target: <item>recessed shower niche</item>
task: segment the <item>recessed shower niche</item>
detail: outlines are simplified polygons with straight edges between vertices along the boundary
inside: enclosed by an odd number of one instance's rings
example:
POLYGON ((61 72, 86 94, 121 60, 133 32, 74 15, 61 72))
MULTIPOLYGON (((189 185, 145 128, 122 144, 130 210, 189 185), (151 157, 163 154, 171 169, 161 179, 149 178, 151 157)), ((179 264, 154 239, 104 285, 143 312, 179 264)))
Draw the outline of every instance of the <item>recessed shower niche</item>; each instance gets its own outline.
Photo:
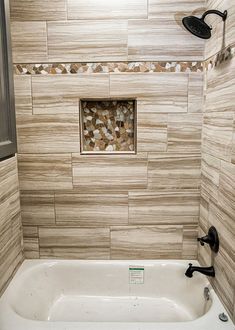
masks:
POLYGON ((136 100, 108 100, 82 100, 80 101, 81 143, 81 152, 85 154, 90 153, 136 153, 136 100))

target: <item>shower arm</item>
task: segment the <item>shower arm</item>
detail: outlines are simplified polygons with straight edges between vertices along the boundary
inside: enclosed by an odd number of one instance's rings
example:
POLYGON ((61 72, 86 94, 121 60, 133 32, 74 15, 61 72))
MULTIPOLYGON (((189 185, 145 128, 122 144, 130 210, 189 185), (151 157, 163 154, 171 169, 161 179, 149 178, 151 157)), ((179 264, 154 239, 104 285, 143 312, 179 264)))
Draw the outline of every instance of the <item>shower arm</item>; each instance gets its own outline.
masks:
POLYGON ((206 11, 202 16, 201 18, 204 22, 205 17, 210 14, 215 14, 221 17, 222 17, 223 21, 225 21, 227 17, 227 10, 226 10, 222 13, 221 11, 215 10, 210 10, 206 11))

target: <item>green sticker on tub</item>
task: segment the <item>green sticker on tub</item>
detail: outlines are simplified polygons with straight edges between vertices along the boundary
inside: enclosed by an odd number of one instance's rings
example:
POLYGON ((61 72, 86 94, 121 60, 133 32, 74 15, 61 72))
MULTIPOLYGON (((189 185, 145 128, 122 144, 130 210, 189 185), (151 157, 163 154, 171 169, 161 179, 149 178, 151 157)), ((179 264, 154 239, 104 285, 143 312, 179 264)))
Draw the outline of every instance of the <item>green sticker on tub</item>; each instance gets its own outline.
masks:
POLYGON ((129 266, 129 283, 132 284, 143 284, 144 282, 144 267, 142 266, 129 266))

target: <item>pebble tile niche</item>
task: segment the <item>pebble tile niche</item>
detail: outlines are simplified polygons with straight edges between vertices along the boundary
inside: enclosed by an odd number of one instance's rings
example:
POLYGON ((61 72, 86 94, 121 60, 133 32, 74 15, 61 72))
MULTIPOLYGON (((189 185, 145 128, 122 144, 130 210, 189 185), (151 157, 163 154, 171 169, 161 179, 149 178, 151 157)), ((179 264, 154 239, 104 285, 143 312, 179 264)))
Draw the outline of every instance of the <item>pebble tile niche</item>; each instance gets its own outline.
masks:
POLYGON ((82 138, 81 149, 82 153, 135 153, 136 145, 135 141, 136 139, 135 119, 136 109, 136 100, 81 100, 80 106, 81 112, 82 131, 81 132, 82 138))

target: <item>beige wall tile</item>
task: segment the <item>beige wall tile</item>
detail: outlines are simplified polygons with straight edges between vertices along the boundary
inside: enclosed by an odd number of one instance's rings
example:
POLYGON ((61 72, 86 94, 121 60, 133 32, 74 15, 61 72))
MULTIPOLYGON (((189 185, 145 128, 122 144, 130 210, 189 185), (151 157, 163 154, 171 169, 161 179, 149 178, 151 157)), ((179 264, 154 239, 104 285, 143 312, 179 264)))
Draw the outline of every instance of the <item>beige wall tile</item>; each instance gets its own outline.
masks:
POLYGON ((180 258, 182 251, 182 234, 183 226, 151 226, 147 227, 139 226, 130 226, 128 227, 112 227, 111 232, 111 259, 143 259, 176 258, 180 258))
POLYGON ((182 115, 174 114, 170 114, 168 118, 168 151, 173 152, 185 152, 200 153, 201 149, 201 138, 202 118, 202 114, 180 114, 182 115))
POLYGON ((13 54, 13 63, 26 63, 45 62, 48 60, 47 53, 47 43, 46 22, 12 22, 11 27, 12 50, 13 54))
POLYGON ((212 281, 212 283, 215 288, 215 290, 229 311, 232 313, 233 307, 234 293, 235 281, 235 277, 230 275, 235 273, 235 265, 234 261, 224 248, 221 245, 220 249, 220 252, 216 255, 214 263, 214 265, 216 276, 212 281))
POLYGON ((89 21, 79 20, 81 21, 53 22, 48 22, 48 52, 50 61, 114 61, 119 60, 117 61, 127 60, 127 21, 122 20, 116 21, 93 20, 89 21))
POLYGON ((149 152, 166 151, 167 147, 167 122, 168 118, 167 114, 159 114, 144 112, 138 112, 137 119, 138 123, 137 124, 137 145, 138 151, 149 152))
POLYGON ((90 191, 88 192, 107 191, 127 191, 133 189, 147 188, 147 153, 140 153, 136 155, 112 155, 112 159, 109 155, 86 156, 78 154, 73 154, 73 183, 74 187, 78 188, 83 192, 90 191))
POLYGON ((208 225, 209 217, 209 202, 202 196, 201 195, 200 204, 200 213, 199 222, 199 226, 203 231, 207 233, 209 228, 209 223, 208 225))
POLYGON ((189 259, 197 259, 198 251, 198 245, 197 241, 198 233, 198 225, 187 225, 183 227, 183 243, 182 258, 189 259))
POLYGON ((19 168, 19 172, 20 190, 47 190, 68 189, 72 189, 72 179, 71 158, 71 154, 18 154, 19 168))
POLYGON ((38 238, 39 234, 38 236, 38 227, 36 226, 23 226, 23 233, 24 237, 29 238, 38 238))
POLYGON ((17 162, 15 157, 14 157, 7 160, 0 162, 0 207, 1 211, 0 214, 0 226, 1 232, 7 228, 12 230, 12 223, 11 225, 12 220, 20 211, 19 191, 19 187, 17 169, 17 162))
POLYGON ((129 74, 110 74, 110 97, 134 97, 138 98, 138 112, 149 112, 153 113, 170 112, 187 112, 188 96, 188 75, 181 73, 134 73, 129 74))
POLYGON ((202 153, 202 174, 201 189, 203 193, 204 197, 206 196, 207 201, 212 200, 216 203, 217 201, 218 203, 218 196, 219 180, 220 174, 221 162, 219 159, 207 154, 202 153))
POLYGON ((1 235, 0 246, 0 275, 1 273, 0 282, 0 294, 3 292, 16 269, 20 265, 23 260, 23 256, 22 252, 23 248, 22 243, 21 217, 20 213, 19 188, 17 170, 17 161, 15 156, 6 160, 0 162, 0 231, 1 235))
POLYGON ((205 45, 205 57, 206 59, 218 52, 223 48, 234 43, 235 41, 234 33, 235 31, 235 7, 233 2, 229 0, 223 0, 217 1, 207 2, 207 9, 217 9, 223 12, 226 10, 228 11, 228 16, 225 25, 220 17, 212 15, 206 20, 213 26, 212 35, 211 39, 208 40, 205 45))
POLYGON ((219 182, 219 204, 223 209, 227 213, 234 219, 235 219, 235 165, 222 161, 221 164, 221 172, 219 182))
POLYGON ((21 206, 22 222, 24 226, 46 225, 55 224, 55 220, 54 197, 54 193, 47 192, 29 191, 26 192, 22 191, 21 194, 21 206))
POLYGON ((40 255, 39 254, 39 242, 38 238, 24 238, 24 257, 27 259, 39 259, 40 255))
POLYGON ((122 194, 81 194, 74 192, 68 193, 56 193, 55 198, 56 222, 59 225, 64 225, 91 226, 93 227, 115 225, 123 225, 128 224, 128 194, 122 194))
POLYGON ((74 102, 74 99, 83 98, 90 98, 92 95, 92 98, 109 98, 109 74, 91 74, 89 75, 68 75, 64 76, 56 75, 33 77, 32 80, 33 103, 36 109, 41 108, 48 102, 49 103, 48 107, 50 107, 52 103, 56 106, 61 107, 61 101, 64 107, 65 103, 63 102, 74 102))
POLYGON ((89 259, 109 259, 110 231, 108 228, 67 228, 69 227, 55 228, 39 228, 39 233, 40 255, 43 258, 48 258, 89 259))
POLYGON ((22 114, 28 114, 28 115, 32 114, 32 104, 31 83, 31 76, 23 76, 15 75, 14 77, 14 81, 15 101, 15 105, 16 113, 17 115, 22 114))
POLYGON ((233 135, 232 150, 232 157, 231 155, 232 159, 232 163, 235 164, 235 114, 234 114, 233 129, 233 135))
POLYGON ((128 60, 131 61, 137 60, 138 61, 153 61, 183 60, 181 61, 190 60, 203 60, 204 42, 202 39, 196 38, 183 28, 182 24, 178 25, 174 20, 167 20, 163 18, 158 19, 140 20, 129 20, 128 25, 128 60))
POLYGON ((200 186, 201 168, 201 154, 194 154, 190 153, 186 154, 172 153, 152 153, 148 155, 148 188, 154 190, 164 189, 171 190, 190 189, 194 189, 198 190, 200 186))
POLYGON ((181 19, 185 16, 193 15, 200 16, 205 10, 205 1, 201 0, 178 0, 177 2, 170 0, 149 0, 149 18, 167 18, 173 20, 173 19, 180 23, 181 23, 180 19, 181 19))
POLYGON ((34 115, 39 114, 37 115, 66 114, 74 114, 79 112, 79 101, 77 97, 55 96, 49 97, 45 96, 45 98, 43 97, 35 97, 33 101, 33 113, 34 115))
POLYGON ((37 0, 10 0, 11 14, 11 21, 29 21, 36 20, 34 21, 58 20, 62 20, 66 19, 67 15, 66 4, 66 0, 40 0, 39 4, 37 0))
POLYGON ((224 160, 231 161, 232 148, 233 128, 233 112, 211 112, 204 115, 203 131, 202 142, 202 148, 203 152, 207 153, 220 159, 224 160))
POLYGON ((234 217, 232 217, 228 214, 227 209, 222 208, 218 204, 210 203, 209 210, 209 215, 208 219, 209 221, 209 225, 211 225, 215 226, 217 230, 220 235, 219 237, 220 239, 220 244, 227 252, 230 255, 234 262, 235 262, 235 243, 234 245, 235 239, 235 222, 234 217))
POLYGON ((129 223, 134 224, 143 224, 147 225, 156 224, 178 224, 191 223, 197 224, 198 220, 200 195, 199 191, 157 191, 143 190, 141 191, 137 191, 129 192, 129 223))
POLYGON ((78 0, 68 0, 68 19, 120 19, 127 18, 125 19, 142 18, 148 18, 147 15, 148 15, 147 10, 148 10, 147 5, 148 5, 147 0, 128 0, 130 1, 122 0, 117 1, 101 0, 92 0, 88 1, 84 0, 76 1, 78 0))
POLYGON ((17 116, 17 126, 18 148, 18 153, 56 153, 79 152, 80 148, 79 137, 79 116, 74 114, 62 114, 58 115, 39 115, 27 116, 21 115, 17 116))
POLYGON ((188 112, 194 113, 198 113, 203 112, 204 102, 203 88, 204 86, 204 73, 199 73, 195 74, 195 73, 189 75, 188 97, 188 112))
POLYGON ((234 111, 235 95, 234 91, 235 79, 235 58, 231 59, 233 60, 229 60, 222 64, 216 67, 216 69, 210 70, 207 73, 207 86, 205 102, 205 108, 206 112, 216 111, 217 112, 222 112, 226 111, 230 112, 234 111))

